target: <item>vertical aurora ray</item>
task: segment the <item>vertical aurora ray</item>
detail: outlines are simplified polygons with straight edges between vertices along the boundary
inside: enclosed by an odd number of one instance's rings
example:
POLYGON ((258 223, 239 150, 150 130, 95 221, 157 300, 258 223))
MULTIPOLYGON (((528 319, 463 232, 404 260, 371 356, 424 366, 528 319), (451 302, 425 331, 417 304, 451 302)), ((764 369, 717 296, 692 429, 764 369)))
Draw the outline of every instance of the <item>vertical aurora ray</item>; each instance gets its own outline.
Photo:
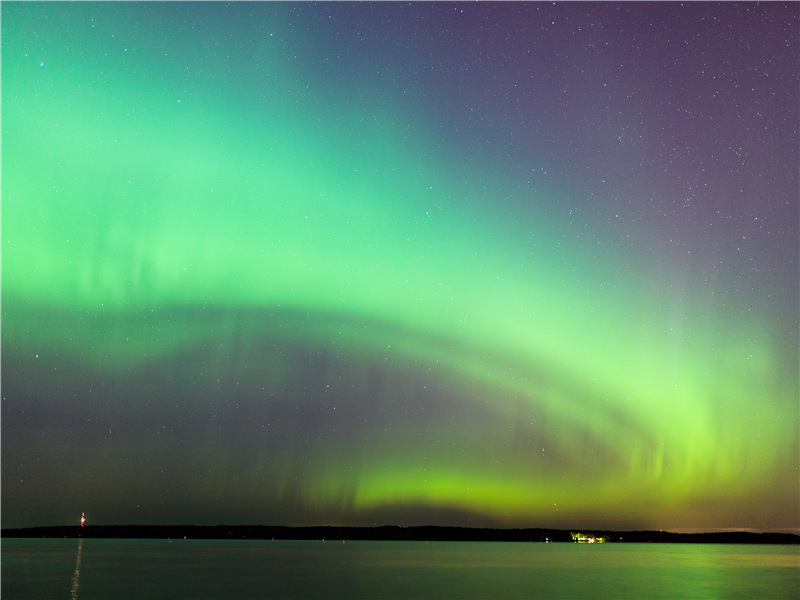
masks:
MULTIPOLYGON (((427 85, 411 75, 355 75, 325 61, 324 42, 303 43, 321 24, 292 5, 233 7, 223 19, 210 7, 191 17, 179 6, 9 6, 3 9, 3 472, 4 514, 23 524, 75 511, 67 504, 95 502, 108 520, 372 523, 374 519, 420 521, 439 510, 458 522, 518 525, 796 528, 797 428, 796 326, 780 308, 735 293, 736 273, 709 278, 701 266, 707 256, 680 258, 647 227, 600 219, 584 208, 579 225, 565 208, 575 200, 557 185, 525 185, 512 168, 486 154, 482 170, 466 169, 480 159, 428 127, 431 117, 414 112, 423 103, 438 111, 436 96, 402 100, 402 87, 427 85), (47 500, 36 518, 21 507, 55 486, 64 491, 59 505, 47 500), (250 10, 256 13, 245 34, 230 35, 250 10)), ((765 277, 770 296, 797 303, 797 286, 777 287, 765 277)), ((382 72, 416 57, 386 54, 382 72)), ((369 49, 355 50, 348 58, 367 61, 369 49)))

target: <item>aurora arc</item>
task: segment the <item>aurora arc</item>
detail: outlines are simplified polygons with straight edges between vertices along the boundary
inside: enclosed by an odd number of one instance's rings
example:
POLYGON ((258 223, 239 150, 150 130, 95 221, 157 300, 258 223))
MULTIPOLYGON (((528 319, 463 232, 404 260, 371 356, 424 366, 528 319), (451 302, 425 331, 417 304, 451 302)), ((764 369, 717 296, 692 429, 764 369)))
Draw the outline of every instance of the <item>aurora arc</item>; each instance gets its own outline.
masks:
MULTIPOLYGON (((116 62, 97 86, 97 65, 67 52, 34 69, 35 56, 8 55, 21 41, 4 42, 4 74, 22 94, 4 95, 3 168, 3 370, 27 374, 9 385, 33 405, 77 412, 84 421, 47 435, 67 438, 65 472, 47 477, 80 480, 81 487, 63 486, 72 503, 102 497, 102 507, 159 505, 168 513, 191 498, 238 507, 246 519, 361 523, 419 506, 467 514, 504 526, 583 523, 674 527, 733 526, 753 513, 752 495, 774 486, 773 471, 790 458, 798 421, 785 418, 797 381, 776 376, 785 362, 768 317, 750 317, 735 297, 714 305, 712 284, 688 277, 633 231, 637 253, 614 241, 615 231, 574 227, 560 207, 565 200, 557 187, 533 193, 454 168, 454 152, 432 152, 434 136, 402 109, 338 105, 314 88, 298 100, 251 98, 218 90, 205 76, 164 86, 172 71, 152 72, 116 62), (147 480, 133 502, 128 479, 147 480), (496 209, 501 200, 522 208, 512 214, 496 209)), ((4 450, 4 492, 13 485, 15 498, 28 499, 45 485, 19 485, 4 450)), ((271 86, 293 90, 300 75, 277 66, 271 86)), ((60 443, 38 445, 37 461, 58 463, 60 443)), ((754 520, 769 520, 769 506, 754 520)))

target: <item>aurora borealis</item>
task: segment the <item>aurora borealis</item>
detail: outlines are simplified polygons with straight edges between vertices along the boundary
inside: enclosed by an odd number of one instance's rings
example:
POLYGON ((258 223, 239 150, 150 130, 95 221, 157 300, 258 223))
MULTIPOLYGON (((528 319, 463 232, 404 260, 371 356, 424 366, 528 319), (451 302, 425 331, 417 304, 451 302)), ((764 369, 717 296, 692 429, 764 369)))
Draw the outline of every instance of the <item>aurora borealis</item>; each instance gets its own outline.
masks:
POLYGON ((798 385, 798 3, 564 3, 3 3, 2 16, 2 519, 5 527, 74 523, 85 510, 89 523, 418 525, 794 530, 800 529, 800 463, 798 385))

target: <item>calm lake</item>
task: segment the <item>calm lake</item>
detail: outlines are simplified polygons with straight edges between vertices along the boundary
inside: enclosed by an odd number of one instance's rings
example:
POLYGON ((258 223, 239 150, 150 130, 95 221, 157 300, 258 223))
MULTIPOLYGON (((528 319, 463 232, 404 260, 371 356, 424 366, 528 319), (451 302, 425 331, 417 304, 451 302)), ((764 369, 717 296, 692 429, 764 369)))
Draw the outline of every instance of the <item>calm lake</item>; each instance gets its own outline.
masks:
POLYGON ((4 538, 2 542, 2 599, 114 599, 333 598, 412 599, 475 598, 488 599, 627 598, 797 599, 800 595, 800 546, 661 544, 608 544, 444 542, 294 541, 30 539, 4 538))

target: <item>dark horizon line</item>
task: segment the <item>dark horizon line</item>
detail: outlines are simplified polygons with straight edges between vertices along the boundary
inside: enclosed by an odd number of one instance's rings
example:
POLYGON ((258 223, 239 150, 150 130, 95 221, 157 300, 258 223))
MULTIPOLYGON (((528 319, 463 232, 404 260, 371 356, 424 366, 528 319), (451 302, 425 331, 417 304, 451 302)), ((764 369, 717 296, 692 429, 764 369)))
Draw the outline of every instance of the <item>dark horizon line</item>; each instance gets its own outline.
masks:
POLYGON ((623 531, 593 528, 558 529, 550 528, 490 528, 434 525, 414 526, 383 525, 379 526, 335 526, 225 525, 128 525, 70 525, 15 528, 3 528, 0 532, 2 538, 87 538, 110 539, 182 539, 282 540, 425 541, 574 542, 572 533, 579 533, 607 543, 717 543, 740 544, 800 544, 800 534, 779 532, 757 532, 738 530, 711 532, 680 533, 658 530, 623 531))

